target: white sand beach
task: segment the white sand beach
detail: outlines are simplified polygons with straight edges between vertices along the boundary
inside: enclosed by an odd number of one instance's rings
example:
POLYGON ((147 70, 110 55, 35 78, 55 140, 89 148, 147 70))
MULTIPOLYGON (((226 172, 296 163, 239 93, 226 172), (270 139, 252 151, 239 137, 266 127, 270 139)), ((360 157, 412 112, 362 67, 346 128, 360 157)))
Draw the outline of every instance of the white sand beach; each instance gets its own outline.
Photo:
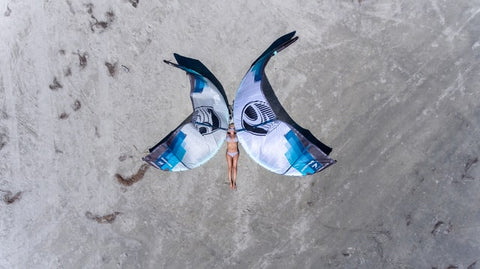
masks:
POLYGON ((4 0, 0 2, 0 194, 0 268, 466 268, 480 268, 480 0, 381 1, 375 0, 263 1, 25 0, 4 0), (229 189, 224 148, 203 166, 185 172, 171 173, 144 166, 145 151, 163 138, 192 112, 186 73, 163 63, 164 59, 172 61, 174 52, 202 61, 221 82, 231 103, 241 80, 253 61, 279 36, 295 30, 300 39, 273 58, 265 69, 276 95, 291 118, 334 150, 329 156, 339 161, 321 173, 304 177, 286 177, 269 172, 251 159, 241 148, 236 192, 229 189))

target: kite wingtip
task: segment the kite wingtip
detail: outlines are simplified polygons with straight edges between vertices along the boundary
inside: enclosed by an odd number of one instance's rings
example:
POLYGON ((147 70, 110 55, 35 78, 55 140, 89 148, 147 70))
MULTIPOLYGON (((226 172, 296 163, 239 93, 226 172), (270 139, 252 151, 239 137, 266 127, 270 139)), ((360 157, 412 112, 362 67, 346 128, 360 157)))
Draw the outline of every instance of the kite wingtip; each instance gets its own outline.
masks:
POLYGON ((163 62, 167 64, 172 66, 180 68, 179 67, 179 65, 175 63, 168 60, 163 60, 163 62))
MULTIPOLYGON (((165 60, 164 58, 163 62, 170 65, 177 67, 179 67, 179 64, 173 62, 169 60, 165 60)), ((173 55, 177 62, 179 62, 179 57, 180 59, 187 58, 177 53, 173 53, 173 55)))

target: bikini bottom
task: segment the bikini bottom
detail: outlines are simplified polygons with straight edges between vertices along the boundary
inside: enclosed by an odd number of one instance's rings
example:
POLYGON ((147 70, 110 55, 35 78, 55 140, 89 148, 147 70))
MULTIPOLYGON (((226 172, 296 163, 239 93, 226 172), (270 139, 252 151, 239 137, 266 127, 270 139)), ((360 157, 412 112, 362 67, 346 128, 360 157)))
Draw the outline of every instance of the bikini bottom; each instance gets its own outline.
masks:
POLYGON ((238 150, 237 152, 229 152, 227 151, 226 153, 233 158, 234 157, 238 154, 238 150))

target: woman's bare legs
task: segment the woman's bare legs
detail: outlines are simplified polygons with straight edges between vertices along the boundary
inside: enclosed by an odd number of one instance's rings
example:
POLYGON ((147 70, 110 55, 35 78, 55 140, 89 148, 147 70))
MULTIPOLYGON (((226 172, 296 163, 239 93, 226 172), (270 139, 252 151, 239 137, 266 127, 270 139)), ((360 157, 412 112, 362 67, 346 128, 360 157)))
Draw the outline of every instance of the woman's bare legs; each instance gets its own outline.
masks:
POLYGON ((228 167, 228 177, 230 184, 230 188, 233 189, 234 184, 233 186, 232 175, 232 169, 233 159, 232 157, 228 155, 228 153, 227 152, 226 156, 228 167))
POLYGON ((236 185, 237 171, 237 164, 239 157, 239 153, 237 153, 232 159, 232 180, 233 178, 232 185, 232 189, 236 189, 236 185))

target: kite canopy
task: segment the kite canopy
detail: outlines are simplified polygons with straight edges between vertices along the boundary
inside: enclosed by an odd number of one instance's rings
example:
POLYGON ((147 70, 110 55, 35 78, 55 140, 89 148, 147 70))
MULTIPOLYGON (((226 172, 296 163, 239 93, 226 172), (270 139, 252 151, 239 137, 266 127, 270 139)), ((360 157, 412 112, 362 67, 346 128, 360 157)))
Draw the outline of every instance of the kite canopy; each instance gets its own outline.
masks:
POLYGON ((168 171, 181 171, 191 169, 201 165, 214 156, 224 142, 229 121, 228 102, 223 87, 215 77, 200 61, 174 54, 177 64, 167 61, 166 63, 181 69, 185 71, 189 77, 191 86, 190 95, 193 107, 193 113, 188 117, 174 130, 164 138, 156 145, 149 150, 151 152, 142 159, 156 168, 168 171))
POLYGON ((318 140, 307 130, 301 127, 292 120, 281 105, 274 93, 265 73, 265 68, 270 58, 297 40, 294 31, 279 38, 254 62, 242 81, 236 94, 233 111, 233 118, 239 141, 250 157, 267 169, 278 174, 301 176, 316 173, 337 162, 328 156, 332 149, 318 140))

